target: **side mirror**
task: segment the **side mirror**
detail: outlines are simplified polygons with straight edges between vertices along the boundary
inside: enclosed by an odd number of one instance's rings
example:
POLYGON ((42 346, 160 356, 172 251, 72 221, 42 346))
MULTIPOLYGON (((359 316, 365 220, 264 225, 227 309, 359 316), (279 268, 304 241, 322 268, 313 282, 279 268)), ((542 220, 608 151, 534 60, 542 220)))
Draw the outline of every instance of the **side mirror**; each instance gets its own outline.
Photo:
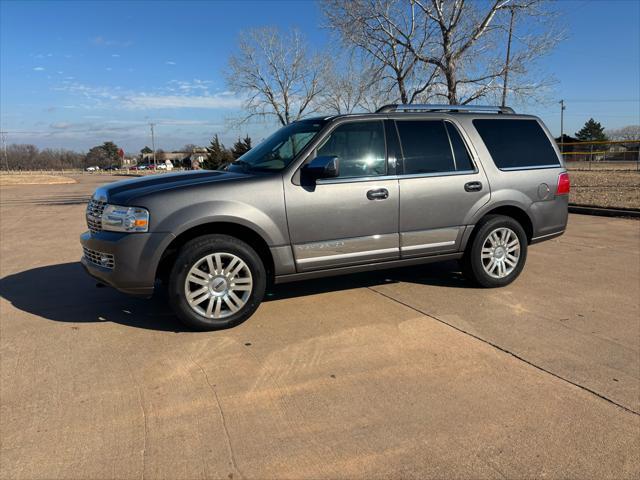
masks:
POLYGON ((315 180, 325 178, 334 178, 339 176, 339 158, 336 156, 319 156, 314 159, 303 167, 303 173, 307 178, 315 180))

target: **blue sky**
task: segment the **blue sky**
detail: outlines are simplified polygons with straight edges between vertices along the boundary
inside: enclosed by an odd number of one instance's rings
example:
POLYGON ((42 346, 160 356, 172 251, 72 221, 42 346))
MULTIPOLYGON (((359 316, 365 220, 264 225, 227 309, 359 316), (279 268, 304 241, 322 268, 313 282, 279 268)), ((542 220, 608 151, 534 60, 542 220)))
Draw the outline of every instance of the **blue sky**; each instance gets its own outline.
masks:
MULTIPOLYGON (((224 142, 229 143, 240 134, 248 133, 257 140, 265 136, 274 124, 249 124, 240 130, 228 128, 227 119, 237 117, 240 99, 226 88, 223 72, 241 30, 258 26, 275 25, 285 29, 297 27, 304 32, 309 42, 320 47, 331 41, 329 33, 321 28, 322 18, 317 4, 309 0, 269 1, 167 2, 0 1, 0 121, 10 143, 33 143, 41 147, 60 147, 83 150, 107 140, 113 140, 131 153, 150 143, 148 122, 156 123, 157 147, 169 150, 179 148, 186 143, 206 144, 213 133, 220 133, 224 142)), ((559 98, 566 99, 565 131, 573 134, 591 115, 611 129, 640 122, 640 0, 609 1, 561 0, 558 4, 568 37, 539 67, 544 73, 553 75, 558 81, 546 104, 529 107, 528 112, 540 115, 555 134, 559 134, 559 98)))

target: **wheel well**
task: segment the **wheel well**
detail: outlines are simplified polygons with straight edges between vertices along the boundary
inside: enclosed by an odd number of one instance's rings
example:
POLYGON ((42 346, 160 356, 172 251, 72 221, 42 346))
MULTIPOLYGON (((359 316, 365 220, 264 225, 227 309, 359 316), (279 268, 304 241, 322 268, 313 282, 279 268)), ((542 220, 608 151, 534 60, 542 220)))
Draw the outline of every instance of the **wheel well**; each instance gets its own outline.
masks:
POLYGON ((518 221, 523 228, 525 232, 528 242, 530 243, 533 236, 533 225, 531 220, 527 213, 519 207, 511 206, 502 206, 494 209, 486 213, 485 215, 502 215, 510 217, 518 221))
POLYGON ((260 235, 250 228, 238 224, 222 222, 199 225, 183 232, 173 240, 169 246, 164 251, 156 271, 156 278, 166 282, 168 279, 171 269, 181 247, 189 241, 197 237, 209 234, 223 234, 232 236, 245 242, 251 246, 258 254, 263 262, 269 278, 273 277, 274 267, 273 257, 267 244, 260 235))

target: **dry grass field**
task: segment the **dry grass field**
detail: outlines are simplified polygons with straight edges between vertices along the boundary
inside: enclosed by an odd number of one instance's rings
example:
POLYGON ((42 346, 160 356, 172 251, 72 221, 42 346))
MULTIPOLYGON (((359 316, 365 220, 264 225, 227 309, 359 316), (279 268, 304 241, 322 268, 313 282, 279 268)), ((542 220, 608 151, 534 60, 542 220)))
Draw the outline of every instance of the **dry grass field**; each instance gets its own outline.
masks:
POLYGON ((4 186, 27 185, 41 185, 64 184, 71 184, 77 182, 72 178, 59 175, 37 174, 32 174, 0 174, 0 185, 4 186))
POLYGON ((640 209, 640 172, 626 171, 570 171, 571 189, 570 202, 574 204, 602 207, 621 208, 631 208, 640 209))

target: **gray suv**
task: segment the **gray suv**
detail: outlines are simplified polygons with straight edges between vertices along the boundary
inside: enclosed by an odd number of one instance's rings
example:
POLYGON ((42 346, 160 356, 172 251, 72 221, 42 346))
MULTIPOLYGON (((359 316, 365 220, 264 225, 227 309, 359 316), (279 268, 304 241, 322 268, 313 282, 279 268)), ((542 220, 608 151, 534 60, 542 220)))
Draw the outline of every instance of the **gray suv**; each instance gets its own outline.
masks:
POLYGON ((569 179, 556 145, 543 123, 535 116, 517 115, 509 108, 472 106, 388 105, 372 114, 340 115, 302 120, 283 127, 222 171, 198 171, 157 175, 113 183, 97 189, 85 212, 89 230, 81 235, 84 268, 96 279, 129 294, 150 296, 158 279, 167 284, 169 302, 182 322, 196 329, 209 330, 234 326, 251 316, 259 305, 270 282, 281 283, 319 277, 458 259, 465 277, 481 287, 501 287, 514 281, 525 266, 528 245, 562 235, 567 223, 569 179))

